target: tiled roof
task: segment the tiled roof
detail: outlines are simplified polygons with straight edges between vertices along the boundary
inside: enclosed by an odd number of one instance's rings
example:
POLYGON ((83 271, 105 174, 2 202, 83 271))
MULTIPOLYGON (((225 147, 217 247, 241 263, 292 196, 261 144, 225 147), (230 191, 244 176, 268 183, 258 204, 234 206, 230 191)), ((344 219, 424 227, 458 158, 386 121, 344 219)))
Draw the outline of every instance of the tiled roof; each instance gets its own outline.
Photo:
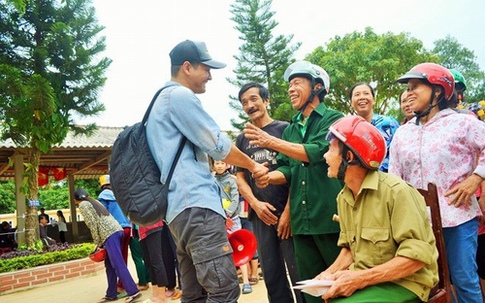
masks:
MULTIPOLYGON (((92 136, 79 135, 75 136, 73 132, 69 132, 63 143, 57 146, 53 147, 51 152, 41 155, 40 166, 55 167, 59 167, 66 168, 68 174, 73 174, 76 179, 81 179, 96 178, 100 175, 108 173, 109 161, 113 144, 118 135, 124 128, 122 127, 99 127, 92 136)), ((17 148, 15 144, 10 140, 0 141, 0 180, 10 179, 14 178, 14 168, 9 165, 9 159, 15 154, 23 155, 25 163, 27 161, 28 149, 24 148, 17 148)), ((238 132, 222 132, 234 139, 238 132)))
MULTIPOLYGON (((103 148, 112 147, 114 141, 118 135, 124 128, 122 127, 99 127, 91 136, 79 135, 75 136, 74 132, 70 131, 64 140, 60 145, 56 146, 56 148, 103 148)), ((0 148, 15 148, 16 144, 10 139, 4 141, 0 141, 0 148)))
MULTIPOLYGON (((40 166, 57 167, 62 167, 66 168, 69 174, 73 174, 75 178, 95 178, 102 174, 106 174, 108 170, 109 159, 111 155, 111 149, 114 142, 118 135, 123 129, 122 127, 99 127, 92 136, 79 135, 75 136, 71 131, 67 136, 63 143, 57 146, 53 147, 51 152, 41 156, 40 166)), ((23 155, 25 163, 27 159, 28 148, 17 148, 11 139, 0 142, 0 180, 10 179, 14 177, 14 171, 13 167, 9 166, 9 159, 15 154, 23 155)))
POLYGON ((74 133, 70 132, 68 134, 63 142, 58 148, 111 148, 114 142, 118 135, 123 129, 122 127, 99 127, 97 131, 91 136, 80 135, 74 136, 74 133))

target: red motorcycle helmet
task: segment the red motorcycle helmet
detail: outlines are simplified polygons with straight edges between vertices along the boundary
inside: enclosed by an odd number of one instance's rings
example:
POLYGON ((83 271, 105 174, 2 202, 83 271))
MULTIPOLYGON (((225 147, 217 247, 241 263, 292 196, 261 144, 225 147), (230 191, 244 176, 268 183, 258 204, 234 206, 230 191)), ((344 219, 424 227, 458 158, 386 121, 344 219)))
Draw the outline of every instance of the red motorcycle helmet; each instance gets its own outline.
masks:
POLYGON ((443 87, 445 94, 445 99, 450 100, 453 94, 455 82, 454 78, 452 74, 449 70, 445 68, 440 65, 433 63, 422 63, 415 66, 405 74, 398 79, 397 78, 397 82, 402 83, 407 83, 411 79, 422 79, 428 81, 429 83, 439 85, 443 87))
POLYGON ((362 165, 371 170, 378 170, 386 155, 386 151, 387 151, 385 139, 377 128, 368 122, 363 117, 356 115, 341 118, 334 123, 329 129, 330 134, 334 136, 349 148, 357 157, 362 165))

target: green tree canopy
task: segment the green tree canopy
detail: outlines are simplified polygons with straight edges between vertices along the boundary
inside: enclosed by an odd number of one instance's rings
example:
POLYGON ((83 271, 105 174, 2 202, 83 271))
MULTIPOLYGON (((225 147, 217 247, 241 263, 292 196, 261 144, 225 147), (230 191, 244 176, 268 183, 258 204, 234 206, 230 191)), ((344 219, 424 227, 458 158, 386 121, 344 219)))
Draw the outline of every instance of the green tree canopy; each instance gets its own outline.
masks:
MULTIPOLYGON (((86 116, 96 115, 104 110, 104 105, 97 100, 98 93, 105 81, 104 73, 112 60, 99 56, 105 49, 105 38, 99 35, 103 28, 97 24, 94 8, 90 6, 90 0, 25 0, 25 10, 21 12, 9 0, 0 0, 0 117, 3 121, 0 127, 3 139, 11 138, 17 145, 27 147, 29 152, 25 167, 25 183, 23 187, 28 200, 37 200, 38 196, 37 176, 40 154, 48 152, 53 144, 61 144, 70 128, 77 132, 90 133, 97 127, 93 124, 81 129, 74 124, 73 115, 86 116)), ((32 216, 27 216, 26 226, 28 230, 35 230, 38 221, 32 216)), ((27 232, 27 241, 29 246, 34 245, 35 233, 27 232)), ((28 215, 36 213, 35 207, 27 207, 28 215)), ((19 1, 14 1, 18 8, 19 1)))
POLYGON ((404 33, 397 34, 387 33, 380 35, 376 34, 372 28, 366 28, 363 33, 353 32, 342 37, 336 36, 325 45, 316 48, 313 52, 306 56, 306 60, 319 65, 327 71, 330 77, 330 93, 325 100, 327 105, 344 113, 352 113, 348 95, 351 87, 358 82, 367 82, 374 86, 376 95, 374 112, 398 117, 398 106, 397 99, 404 86, 398 84, 395 80, 415 65, 422 62, 439 62, 439 57, 426 50, 423 46, 422 42, 404 33))
POLYGON ((0 182, 0 214, 9 214, 14 212, 16 208, 15 199, 15 185, 13 181, 2 181, 4 182, 0 182))
POLYGON ((467 102, 477 102, 485 99, 485 72, 481 71, 478 64, 476 62, 476 57, 473 51, 468 49, 459 43, 457 39, 450 36, 445 37, 434 42, 435 46, 433 52, 440 56, 441 62, 442 65, 448 68, 452 68, 458 70, 465 77, 467 88, 465 93, 467 102))
MULTIPOLYGON (((287 97, 287 86, 283 79, 283 73, 291 62, 292 54, 300 47, 301 43, 290 45, 293 35, 284 36, 284 35, 273 36, 273 31, 278 24, 274 19, 275 14, 271 9, 272 0, 237 0, 231 6, 232 20, 236 23, 235 28, 242 34, 238 37, 244 42, 239 48, 240 54, 233 56, 238 61, 235 71, 236 79, 226 79, 232 84, 240 88, 251 80, 267 86, 271 97, 269 113, 273 118, 281 120, 289 120, 293 113, 287 97)), ((238 124, 233 118, 231 122, 234 127, 242 130, 244 123, 248 119, 241 107, 238 98, 230 95, 231 101, 229 105, 239 113, 238 117, 244 122, 238 124)))
MULTIPOLYGON (((61 181, 54 181, 50 180, 49 184, 39 189, 38 197, 39 196, 40 207, 43 207, 47 210, 68 209, 70 200, 68 187, 65 180, 61 181)), ((0 214, 9 214, 14 212, 16 208, 15 185, 14 180, 8 181, 0 181, 0 214)), ((97 197, 101 190, 99 187, 98 179, 82 179, 78 180, 75 180, 75 188, 81 187, 86 189, 93 197, 97 197)))

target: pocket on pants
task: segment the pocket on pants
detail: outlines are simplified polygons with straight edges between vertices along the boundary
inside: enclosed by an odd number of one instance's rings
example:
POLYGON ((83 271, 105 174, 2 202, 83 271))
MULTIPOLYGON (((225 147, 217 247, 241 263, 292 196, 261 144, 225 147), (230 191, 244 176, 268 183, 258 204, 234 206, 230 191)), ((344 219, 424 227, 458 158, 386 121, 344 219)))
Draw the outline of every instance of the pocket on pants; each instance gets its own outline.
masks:
POLYGON ((212 260, 194 264, 197 272, 197 279, 204 289, 210 293, 215 293, 228 291, 238 286, 237 275, 234 263, 231 254, 212 259, 212 260))

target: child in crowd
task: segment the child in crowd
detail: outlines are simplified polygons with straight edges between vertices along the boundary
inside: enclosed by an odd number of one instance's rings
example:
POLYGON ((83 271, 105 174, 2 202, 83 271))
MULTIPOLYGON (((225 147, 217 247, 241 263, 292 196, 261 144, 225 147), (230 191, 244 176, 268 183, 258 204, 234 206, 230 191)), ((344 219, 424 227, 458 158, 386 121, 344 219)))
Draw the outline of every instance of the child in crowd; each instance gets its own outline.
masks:
POLYGON ((44 216, 42 216, 38 218, 40 218, 39 227, 40 238, 45 246, 47 247, 51 245, 56 244, 56 241, 48 236, 47 231, 47 225, 49 224, 48 219, 44 216))
MULTIPOLYGON (((211 158, 211 162, 214 175, 221 190, 221 195, 223 207, 227 215, 226 227, 229 233, 231 233, 242 228, 241 221, 239 217, 239 193, 237 188, 236 179, 229 171, 230 166, 225 161, 216 161, 211 158)), ((240 267, 243 280, 242 293, 244 294, 248 294, 252 292, 252 288, 249 281, 248 266, 245 264, 240 267)))

